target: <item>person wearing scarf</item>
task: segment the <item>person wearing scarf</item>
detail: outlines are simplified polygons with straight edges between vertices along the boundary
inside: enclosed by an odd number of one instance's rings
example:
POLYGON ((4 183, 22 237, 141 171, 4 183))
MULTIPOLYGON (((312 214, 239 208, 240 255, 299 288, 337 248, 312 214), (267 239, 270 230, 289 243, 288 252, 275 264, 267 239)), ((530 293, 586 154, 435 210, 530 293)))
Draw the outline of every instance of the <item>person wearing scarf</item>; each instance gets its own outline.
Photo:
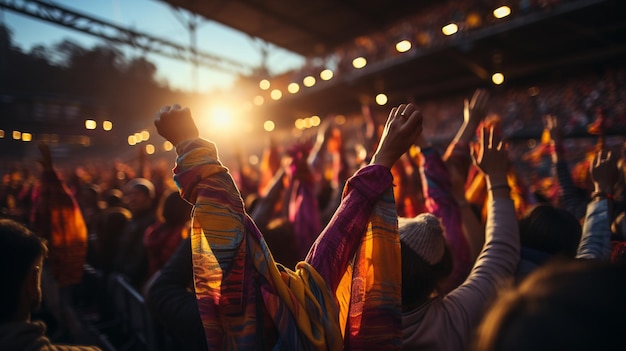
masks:
POLYGON ((196 297, 209 349, 338 350, 345 349, 399 349, 401 345, 400 250, 390 168, 421 134, 422 114, 410 103, 392 109, 376 152, 369 166, 360 170, 348 181, 338 210, 312 247, 305 261, 298 263, 293 271, 275 262, 259 230, 245 211, 240 194, 228 170, 219 160, 215 144, 199 137, 199 133, 188 109, 182 109, 177 105, 163 107, 155 120, 157 131, 176 146, 178 155, 174 178, 183 198, 194 205, 191 241, 196 297), (338 287, 344 276, 346 284, 338 287))

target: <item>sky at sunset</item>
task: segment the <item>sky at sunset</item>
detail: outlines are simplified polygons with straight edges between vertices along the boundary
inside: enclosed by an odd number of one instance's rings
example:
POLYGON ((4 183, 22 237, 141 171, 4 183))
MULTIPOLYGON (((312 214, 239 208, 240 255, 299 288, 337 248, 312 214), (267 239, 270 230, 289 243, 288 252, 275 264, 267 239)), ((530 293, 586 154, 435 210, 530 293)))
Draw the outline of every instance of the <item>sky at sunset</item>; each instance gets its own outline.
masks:
MULTIPOLYGON (((189 45, 189 34, 173 9, 164 2, 155 0, 55 0, 50 2, 59 6, 127 28, 153 35, 184 46, 189 45)), ((0 22, 4 23, 12 32, 13 44, 27 53, 34 45, 51 46, 65 39, 70 39, 87 48, 103 43, 103 39, 8 10, 0 8, 0 22)), ((231 59, 250 67, 259 67, 261 60, 259 43, 246 34, 230 29, 216 22, 204 20, 199 26, 197 35, 198 49, 203 52, 231 59)), ((193 66, 189 63, 155 54, 147 53, 146 57, 157 66, 158 79, 168 81, 172 88, 187 91, 194 91, 193 76, 193 66)), ((303 57, 280 48, 273 46, 268 59, 269 70, 273 75, 301 67, 304 62, 303 57)), ((198 92, 207 92, 217 89, 230 87, 236 76, 232 74, 201 67, 198 71, 198 92)), ((117 44, 127 57, 142 56, 141 51, 128 46, 117 44)))

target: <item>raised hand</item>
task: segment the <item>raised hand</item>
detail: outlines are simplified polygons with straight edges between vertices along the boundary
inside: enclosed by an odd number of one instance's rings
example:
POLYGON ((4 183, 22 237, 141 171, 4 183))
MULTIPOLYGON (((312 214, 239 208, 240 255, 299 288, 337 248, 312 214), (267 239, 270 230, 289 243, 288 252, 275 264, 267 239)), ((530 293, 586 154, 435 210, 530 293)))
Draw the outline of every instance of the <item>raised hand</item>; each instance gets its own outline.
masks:
POLYGON ((175 146, 185 140, 196 138, 199 136, 199 132, 188 108, 182 108, 177 104, 170 106, 165 106, 156 114, 154 122, 158 133, 173 144, 175 146))
POLYGON ((479 123, 485 117, 487 113, 489 98, 489 94, 486 90, 482 89, 477 89, 472 97, 471 101, 464 99, 464 123, 468 124, 472 124, 475 128, 479 123))
POLYGON ((544 124, 544 129, 548 131, 550 136, 551 140, 556 143, 560 143, 562 141, 563 135, 562 127, 559 125, 557 117, 553 115, 547 114, 549 115, 544 116, 543 120, 544 124))
POLYGON ((490 183, 490 187, 505 185, 507 181, 508 164, 509 165, 507 146, 498 134, 493 132, 495 127, 491 126, 488 131, 484 126, 480 130, 480 136, 478 140, 478 150, 472 147, 472 156, 474 163, 485 175, 490 183))
POLYGON ((620 173, 617 165, 620 155, 619 150, 609 150, 603 149, 598 152, 593 161, 590 171, 592 179, 594 183, 594 191, 608 194, 612 194, 615 185, 619 179, 620 173))
POLYGON ((46 143, 42 142, 38 143, 38 147, 40 151, 41 157, 38 161, 42 166, 45 171, 48 171, 53 170, 53 163, 51 153, 49 147, 46 143))
POLYGON ((391 168, 396 161, 407 151, 410 146, 417 142, 418 138, 422 132, 422 125, 423 117, 421 112, 412 104, 405 105, 403 104, 392 109, 389 115, 382 134, 378 147, 371 160, 371 164, 378 164, 391 168))

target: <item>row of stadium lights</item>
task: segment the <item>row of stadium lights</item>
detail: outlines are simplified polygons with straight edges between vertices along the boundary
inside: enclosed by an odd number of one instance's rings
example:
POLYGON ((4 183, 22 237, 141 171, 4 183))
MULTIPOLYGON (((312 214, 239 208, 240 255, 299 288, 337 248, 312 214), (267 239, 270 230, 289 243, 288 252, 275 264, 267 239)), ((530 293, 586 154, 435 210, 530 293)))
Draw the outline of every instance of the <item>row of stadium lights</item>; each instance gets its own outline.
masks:
MULTIPOLYGON (((11 136, 13 140, 20 140, 25 142, 29 142, 32 141, 33 137, 32 133, 27 132, 23 132, 15 130, 11 131, 11 136)), ((6 138, 5 137, 5 131, 1 129, 0 130, 0 139, 6 138)))
MULTIPOLYGON (((32 133, 24 131, 13 130, 11 133, 11 138, 14 140, 20 140, 24 142, 31 142, 34 138, 32 133)), ((88 130, 95 130, 97 127, 97 121, 88 118, 85 122, 85 128, 88 130)), ((58 136, 46 134, 42 134, 40 138, 44 141, 50 141, 54 142, 58 140, 58 136)), ((112 121, 105 120, 102 124, 103 130, 107 131, 111 131, 113 126, 112 121)), ((80 136, 79 139, 81 144, 86 145, 90 145, 90 138, 86 136, 80 136)), ((6 132, 0 128, 0 139, 4 139, 6 135, 6 132)))
MULTIPOLYGON (((129 135, 127 139, 128 145, 133 146, 137 145, 143 142, 148 142, 151 136, 148 130, 142 130, 141 132, 137 132, 133 134, 129 135)), ((150 143, 146 143, 144 147, 146 154, 150 155, 155 153, 157 151, 155 145, 150 143)), ((166 140, 162 145, 162 151, 171 151, 174 147, 172 143, 166 140)))
MULTIPOLYGON (((511 14, 511 9, 507 6, 503 6, 496 8, 493 12, 493 16, 498 19, 505 18, 511 14)), ((458 25, 455 23, 450 23, 442 27, 441 31, 444 35, 449 36, 456 34, 458 31, 458 25)), ((411 41, 405 39, 396 43, 396 50, 401 53, 409 51, 412 47, 411 41)), ((352 64, 355 69, 359 69, 364 68, 367 64, 366 58, 360 56, 353 59, 352 64)), ((309 75, 303 78, 302 84, 306 87, 312 87, 317 83, 317 79, 313 75, 309 75)), ((492 74, 492 82, 497 85, 504 83, 504 74, 500 72, 496 72, 492 74)), ((333 78, 334 72, 329 69, 324 69, 319 75, 321 80, 327 81, 333 78)), ((283 96, 283 92, 279 89, 272 89, 270 92, 270 98, 275 101, 280 100, 283 96)), ((297 94, 300 90, 300 84, 293 82, 287 86, 287 91, 292 94, 297 94)), ((259 89, 266 91, 270 89, 271 85, 269 80, 264 79, 259 82, 259 89)), ((265 103, 265 99, 262 95, 258 95, 253 98, 253 105, 260 106, 265 103)), ((384 101, 383 105, 387 102, 387 98, 381 98, 381 100, 377 99, 377 103, 384 101)))

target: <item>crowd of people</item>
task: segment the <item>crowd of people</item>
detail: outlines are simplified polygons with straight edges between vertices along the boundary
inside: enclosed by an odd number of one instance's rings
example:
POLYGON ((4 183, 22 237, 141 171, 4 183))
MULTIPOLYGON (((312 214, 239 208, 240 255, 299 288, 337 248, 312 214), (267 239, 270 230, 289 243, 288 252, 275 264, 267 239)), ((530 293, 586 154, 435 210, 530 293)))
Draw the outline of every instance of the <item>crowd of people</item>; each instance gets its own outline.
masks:
POLYGON ((176 163, 140 163, 137 168, 121 162, 106 170, 85 164, 66 172, 54 162, 49 146, 42 143, 37 167, 6 169, 0 195, 0 257, 5 284, 1 296, 0 350, 55 350, 53 343, 89 344, 94 346, 57 346, 57 350, 92 350, 109 348, 101 339, 86 339, 81 323, 88 322, 120 348, 145 349, 175 345, 173 349, 381 350, 385 349, 480 350, 575 349, 616 349, 624 346, 619 335, 625 324, 613 315, 624 310, 626 245, 624 136, 608 139, 605 128, 624 118, 623 73, 613 80, 574 85, 571 92, 542 87, 534 107, 514 97, 504 104, 481 88, 455 107, 458 124, 434 115, 428 104, 407 103, 392 108, 383 125, 362 110, 365 123, 323 122, 313 142, 300 139, 290 145, 269 144, 258 168, 241 160, 222 161, 218 145, 201 137, 190 110, 174 104, 160 110, 153 121, 159 134, 175 146, 176 163), (115 289, 119 281, 140 302, 158 332, 169 343, 152 344, 120 325, 115 289), (531 108, 541 115, 541 138, 529 152, 517 153, 506 138, 520 117, 505 113, 498 119, 491 112, 518 102, 509 111, 531 108), (570 116, 602 106, 596 117, 574 120, 588 130, 591 142, 574 164, 567 135, 571 121, 550 114, 552 103, 570 116), (436 120, 457 127, 443 146, 436 120), (517 167, 522 159, 534 172, 517 167))

